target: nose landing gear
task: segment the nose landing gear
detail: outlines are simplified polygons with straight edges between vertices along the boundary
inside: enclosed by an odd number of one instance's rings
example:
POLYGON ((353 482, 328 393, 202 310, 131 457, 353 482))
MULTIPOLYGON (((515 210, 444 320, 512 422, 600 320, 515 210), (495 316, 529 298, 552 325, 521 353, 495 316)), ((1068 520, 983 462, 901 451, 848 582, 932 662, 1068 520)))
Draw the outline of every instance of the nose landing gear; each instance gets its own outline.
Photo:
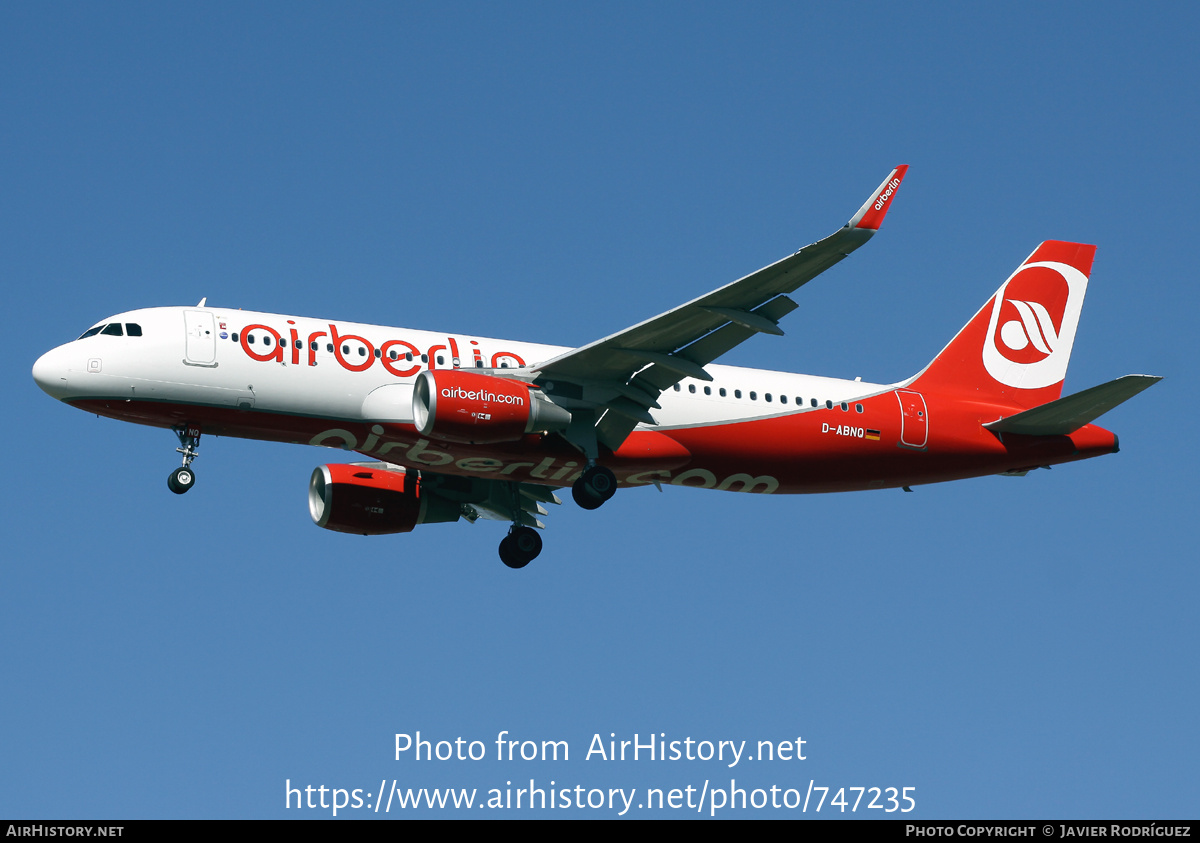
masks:
POLYGON ((190 466, 192 462, 198 455, 198 449, 201 433, 199 426, 192 425, 171 428, 179 439, 181 447, 177 448, 177 452, 183 455, 182 466, 174 470, 169 476, 167 482, 168 487, 174 494, 183 494, 193 487, 195 480, 195 475, 190 466))

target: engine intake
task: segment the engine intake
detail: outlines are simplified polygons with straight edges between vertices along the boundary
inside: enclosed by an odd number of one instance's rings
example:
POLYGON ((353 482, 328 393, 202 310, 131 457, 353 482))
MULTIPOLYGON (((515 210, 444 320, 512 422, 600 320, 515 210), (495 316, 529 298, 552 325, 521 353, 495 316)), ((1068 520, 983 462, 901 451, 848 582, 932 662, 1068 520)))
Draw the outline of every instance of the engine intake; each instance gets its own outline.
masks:
POLYGON ((453 369, 424 371, 416 378, 413 395, 413 415, 420 434, 447 441, 471 444, 487 444, 515 441, 530 433, 564 430, 571 421, 570 413, 543 396, 540 391, 521 381, 453 369))
POLYGON ((457 503, 422 490, 418 472, 395 468, 380 469, 369 466, 348 464, 318 465, 311 476, 308 495, 310 514, 317 526, 335 531, 366 535, 376 535, 409 532, 418 524, 457 521, 460 509, 457 503))

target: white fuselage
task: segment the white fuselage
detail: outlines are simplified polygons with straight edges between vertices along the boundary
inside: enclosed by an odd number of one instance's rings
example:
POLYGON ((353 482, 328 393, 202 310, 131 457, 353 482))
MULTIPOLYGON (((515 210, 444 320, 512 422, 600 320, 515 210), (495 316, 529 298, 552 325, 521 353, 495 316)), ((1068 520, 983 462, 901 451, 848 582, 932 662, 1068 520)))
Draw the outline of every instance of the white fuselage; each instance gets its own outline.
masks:
MULTIPOLYGON (((145 401, 247 409, 339 421, 384 420, 411 424, 411 388, 422 369, 511 368, 546 361, 569 349, 542 344, 235 310, 196 307, 143 309, 118 314, 98 324, 140 325, 142 336, 99 334, 64 344, 43 355, 34 367, 34 377, 51 395, 66 401, 96 399, 145 401)), ((887 385, 711 364, 712 383, 686 379, 660 397, 661 408, 653 411, 658 430, 725 423, 826 408, 885 392, 887 385)))

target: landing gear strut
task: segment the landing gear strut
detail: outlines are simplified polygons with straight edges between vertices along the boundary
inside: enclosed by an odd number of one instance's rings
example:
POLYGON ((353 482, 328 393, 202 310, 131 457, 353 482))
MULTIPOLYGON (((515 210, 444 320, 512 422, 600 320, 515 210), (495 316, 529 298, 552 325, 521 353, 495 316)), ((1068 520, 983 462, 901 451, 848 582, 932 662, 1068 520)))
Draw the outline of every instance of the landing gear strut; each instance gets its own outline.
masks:
POLYGON ((542 539, 535 528, 527 526, 513 526, 506 537, 502 540, 499 546, 499 555, 504 564, 511 568, 516 569, 522 568, 538 556, 542 549, 542 539))
POLYGON ((168 487, 174 494, 183 494, 193 487, 195 480, 195 475, 190 466, 192 462, 198 455, 198 449, 201 433, 199 426, 192 425, 172 428, 180 442, 180 447, 175 450, 183 455, 182 466, 174 470, 169 476, 167 482, 168 487))
POLYGON ((597 509, 615 494, 617 487, 617 480, 612 471, 605 467, 597 464, 593 464, 585 470, 572 487, 572 495, 575 501, 581 508, 589 510, 597 509))

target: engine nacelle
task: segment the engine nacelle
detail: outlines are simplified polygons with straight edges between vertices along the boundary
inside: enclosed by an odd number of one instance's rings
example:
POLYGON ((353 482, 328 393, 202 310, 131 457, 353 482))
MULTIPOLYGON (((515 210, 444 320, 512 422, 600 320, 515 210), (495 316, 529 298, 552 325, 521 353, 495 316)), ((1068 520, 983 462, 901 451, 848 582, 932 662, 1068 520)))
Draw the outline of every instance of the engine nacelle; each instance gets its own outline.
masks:
POLYGON ((489 444, 515 441, 529 433, 562 430, 570 424, 570 413, 543 396, 540 391, 521 381, 502 378, 457 369, 424 371, 414 380, 413 411, 416 427, 422 435, 447 441, 471 444, 489 444))
POLYGON ((317 467, 311 476, 308 495, 310 514, 317 526, 341 532, 368 535, 410 532, 417 524, 456 521, 459 516, 459 505, 435 494, 422 492, 419 473, 398 468, 380 469, 362 465, 332 464, 317 467))

